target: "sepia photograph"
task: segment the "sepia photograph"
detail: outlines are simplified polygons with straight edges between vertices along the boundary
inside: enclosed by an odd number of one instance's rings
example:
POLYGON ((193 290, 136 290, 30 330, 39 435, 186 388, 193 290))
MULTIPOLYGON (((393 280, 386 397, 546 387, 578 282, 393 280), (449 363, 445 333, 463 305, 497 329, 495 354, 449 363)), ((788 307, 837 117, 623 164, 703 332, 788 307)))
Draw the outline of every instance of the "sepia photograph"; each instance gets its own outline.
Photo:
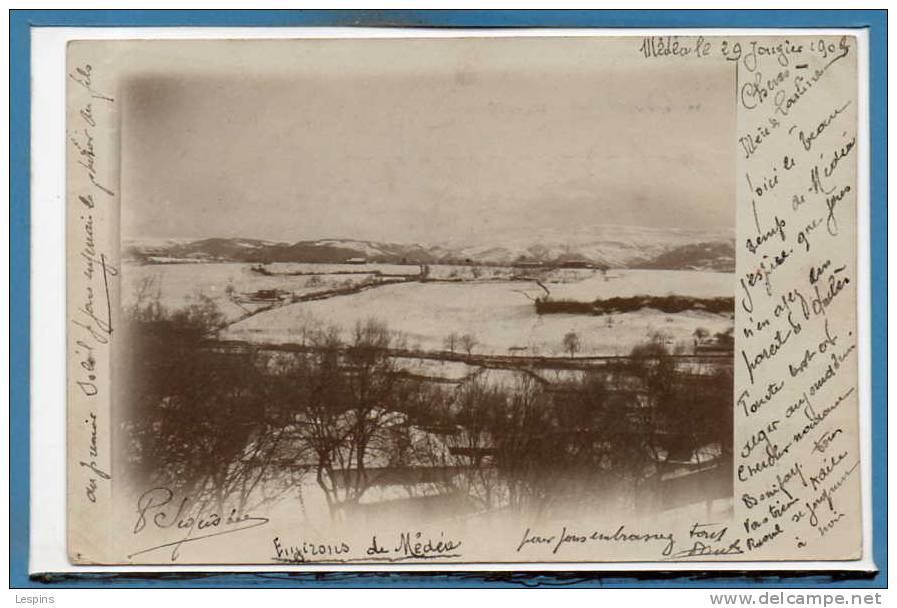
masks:
POLYGON ((457 567, 604 568, 613 565, 792 560, 859 560, 863 558, 855 269, 857 172, 856 39, 849 37, 454 35, 439 32, 418 36, 74 41, 67 45, 68 289, 68 558, 73 564, 262 565, 280 569, 457 567))
MULTIPOLYGON (((457 521, 485 530, 512 520, 531 528, 569 519, 611 528, 621 518, 730 518, 732 509, 734 294, 734 135, 733 72, 722 63, 672 71, 623 69, 612 44, 559 39, 298 41, 306 63, 292 74, 246 77, 238 62, 216 75, 169 72, 134 75, 121 84, 121 348, 117 356, 116 455, 147 517, 168 508, 183 515, 209 511, 236 519, 281 513, 302 530, 393 524, 434 525, 457 521)), ((276 561, 295 562, 287 540, 278 540, 272 554, 276 561)), ((248 42, 229 42, 236 58, 248 42)))

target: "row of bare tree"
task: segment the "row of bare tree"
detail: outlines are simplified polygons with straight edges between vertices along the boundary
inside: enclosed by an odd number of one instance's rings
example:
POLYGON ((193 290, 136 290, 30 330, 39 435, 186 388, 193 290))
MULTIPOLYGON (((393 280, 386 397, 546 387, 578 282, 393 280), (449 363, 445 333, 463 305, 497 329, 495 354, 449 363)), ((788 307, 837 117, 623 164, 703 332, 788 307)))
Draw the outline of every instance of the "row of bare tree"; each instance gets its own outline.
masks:
POLYGON ((624 364, 549 385, 531 370, 508 372, 501 381, 479 373, 457 386, 434 383, 407 373, 390 353, 399 339, 380 321, 368 320, 344 336, 335 328, 322 327, 309 332, 307 353, 277 353, 219 348, 207 335, 221 321, 212 301, 202 300, 171 314, 156 302, 141 302, 129 312, 127 350, 123 357, 120 424, 128 439, 120 450, 144 484, 161 484, 194 499, 244 511, 311 484, 322 491, 333 518, 348 517, 385 484, 404 485, 407 496, 461 496, 469 510, 511 509, 534 516, 584 506, 659 508, 653 488, 672 464, 693 458, 702 446, 717 445, 724 457, 731 454, 732 376, 724 371, 702 376, 683 374, 661 341, 638 347, 624 364))

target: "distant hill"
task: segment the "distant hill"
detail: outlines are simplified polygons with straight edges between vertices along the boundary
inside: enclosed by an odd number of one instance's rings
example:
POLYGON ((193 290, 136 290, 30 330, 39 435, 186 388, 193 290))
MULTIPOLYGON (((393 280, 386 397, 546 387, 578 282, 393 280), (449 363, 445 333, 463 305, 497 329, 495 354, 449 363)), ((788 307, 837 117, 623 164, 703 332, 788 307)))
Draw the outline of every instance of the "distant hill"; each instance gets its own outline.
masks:
POLYGON ((212 238, 192 241, 164 240, 148 241, 134 240, 123 243, 123 255, 128 259, 144 263, 172 263, 189 261, 263 263, 283 262, 300 263, 341 263, 351 260, 384 263, 431 263, 505 265, 515 264, 576 266, 583 265, 609 268, 698 269, 734 272, 734 237, 730 230, 716 233, 623 226, 591 226, 569 231, 548 231, 518 236, 498 237, 490 243, 452 242, 432 245, 387 243, 348 239, 321 239, 289 243, 240 238, 212 238))
POLYGON ((643 264, 642 268, 665 269, 703 269, 730 272, 734 272, 735 264, 735 254, 732 243, 717 242, 704 242, 694 244, 684 245, 659 255, 643 264))

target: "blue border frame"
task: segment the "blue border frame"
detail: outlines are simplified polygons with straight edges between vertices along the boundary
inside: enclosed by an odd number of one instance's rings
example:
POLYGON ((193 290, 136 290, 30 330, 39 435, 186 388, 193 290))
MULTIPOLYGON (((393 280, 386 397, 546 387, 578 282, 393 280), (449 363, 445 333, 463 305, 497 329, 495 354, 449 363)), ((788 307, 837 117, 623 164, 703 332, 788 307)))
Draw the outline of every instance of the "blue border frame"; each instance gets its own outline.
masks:
POLYGON ((792 587, 887 588, 887 63, 887 10, 350 10, 14 10, 10 12, 10 577, 10 588, 185 587, 505 587, 536 586, 702 588, 762 587, 767 588, 792 587), (55 26, 232 26, 499 27, 634 28, 638 27, 845 28, 868 28, 870 45, 871 263, 872 472, 874 559, 880 570, 876 575, 818 573, 614 573, 552 572, 530 573, 386 573, 256 574, 244 573, 133 575, 48 575, 31 580, 27 572, 29 525, 29 448, 30 108, 30 28, 55 26))

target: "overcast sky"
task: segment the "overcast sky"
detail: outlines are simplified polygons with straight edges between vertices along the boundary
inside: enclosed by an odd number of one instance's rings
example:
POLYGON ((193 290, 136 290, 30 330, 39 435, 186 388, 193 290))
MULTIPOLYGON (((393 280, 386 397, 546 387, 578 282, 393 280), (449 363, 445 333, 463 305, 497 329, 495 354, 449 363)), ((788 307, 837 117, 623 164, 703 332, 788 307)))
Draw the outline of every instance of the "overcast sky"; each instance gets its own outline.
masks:
POLYGON ((734 226, 735 128, 732 69, 724 62, 653 63, 640 57, 637 39, 616 42, 546 39, 442 40, 249 42, 182 44, 145 70, 135 69, 122 90, 122 232, 125 237, 184 237, 239 236, 288 241, 321 238, 353 238, 402 242, 483 241, 498 233, 522 234, 598 224, 707 229, 734 226))

